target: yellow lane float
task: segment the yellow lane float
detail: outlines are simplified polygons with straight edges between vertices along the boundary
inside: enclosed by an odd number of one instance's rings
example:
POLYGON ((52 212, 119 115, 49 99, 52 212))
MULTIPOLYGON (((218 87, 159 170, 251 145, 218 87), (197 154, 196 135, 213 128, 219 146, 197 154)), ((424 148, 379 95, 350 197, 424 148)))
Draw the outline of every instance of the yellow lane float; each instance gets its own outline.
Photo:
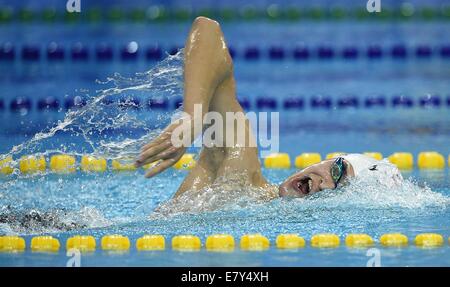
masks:
POLYGON ((206 242, 206 249, 209 251, 233 251, 235 247, 235 241, 233 237, 233 236, 226 234, 215 234, 207 237, 206 242))
POLYGON ((101 246, 103 250, 112 251, 125 251, 129 250, 130 246, 130 241, 128 237, 120 235, 106 235, 102 237, 101 242, 101 246))
POLYGON ((68 155, 64 155, 60 154, 62 155, 53 155, 50 160, 50 167, 53 172, 62 173, 68 173, 75 172, 76 170, 76 160, 74 156, 68 155))
POLYGON ((240 240, 240 246, 242 250, 255 251, 262 251, 268 249, 270 246, 270 241, 264 236, 258 233, 259 234, 251 234, 243 235, 240 240))
POLYGON ((348 247, 365 247, 372 246, 374 243, 373 238, 370 236, 366 234, 348 234, 346 237, 345 242, 348 247))
POLYGON ((107 169, 107 163, 106 159, 102 158, 98 158, 91 156, 83 156, 81 160, 80 166, 82 171, 87 172, 105 172, 107 169))
POLYGON ((445 160, 443 155, 437 152, 433 151, 429 151, 427 152, 423 152, 419 153, 417 161, 418 167, 421 169, 444 169, 445 167, 445 160))
POLYGON ((44 157, 42 156, 37 157, 33 156, 22 156, 19 162, 19 167, 20 171, 24 174, 29 174, 39 172, 44 172, 46 169, 46 161, 44 157))
POLYGON ((279 169, 287 169, 291 167, 290 156, 286 153, 275 153, 268 155, 264 160, 264 165, 266 168, 279 169))
POLYGON ((401 170, 412 170, 414 161, 413 156, 411 153, 403 152, 396 152, 389 156, 388 159, 391 163, 395 165, 401 170))
POLYGON ((34 252, 58 252, 60 247, 60 245, 59 240, 51 236, 37 236, 32 238, 31 243, 31 250, 34 252))
POLYGON ((321 155, 318 153, 303 153, 295 158, 295 166, 298 168, 303 169, 307 167, 320 162, 321 160, 321 155))
POLYGON ((165 238, 161 235, 145 235, 141 237, 136 241, 136 249, 140 251, 147 251, 164 250, 165 248, 165 238))
POLYGON ((201 247, 201 242, 199 237, 191 235, 180 235, 178 236, 174 236, 172 239, 172 249, 180 251, 196 251, 200 249, 201 247))
POLYGON ((388 234, 385 234, 380 237, 380 243, 384 246, 392 246, 397 247, 406 246, 408 243, 408 239, 406 235, 399 233, 392 233, 388 234))
POLYGON ((326 234, 317 234, 312 236, 311 241, 311 245, 312 247, 321 248, 335 248, 339 246, 340 244, 340 240, 338 236, 334 234, 328 234, 324 233, 326 234))
POLYGON ((68 238, 66 242, 66 248, 67 250, 72 249, 77 249, 82 252, 91 252, 95 251, 96 247, 96 241, 94 237, 92 236, 82 236, 79 235, 68 238))
POLYGON ((26 244, 24 239, 20 237, 16 236, 0 236, 0 252, 21 252, 25 250, 26 244))
POLYGON ((122 160, 114 159, 111 164, 112 166, 112 170, 115 171, 134 171, 138 169, 134 166, 134 162, 133 162, 130 160, 122 160))
POLYGON ((438 247, 443 245, 444 241, 444 239, 442 235, 434 233, 421 233, 423 234, 418 234, 415 238, 415 242, 416 246, 423 247, 438 247))
POLYGON ((296 234, 281 234, 277 236, 276 240, 276 244, 277 248, 282 249, 296 249, 301 248, 305 246, 305 239, 296 234))
POLYGON ((13 171, 13 160, 11 156, 7 156, 6 158, 1 159, 1 156, 0 159, 0 174, 10 175, 13 171))

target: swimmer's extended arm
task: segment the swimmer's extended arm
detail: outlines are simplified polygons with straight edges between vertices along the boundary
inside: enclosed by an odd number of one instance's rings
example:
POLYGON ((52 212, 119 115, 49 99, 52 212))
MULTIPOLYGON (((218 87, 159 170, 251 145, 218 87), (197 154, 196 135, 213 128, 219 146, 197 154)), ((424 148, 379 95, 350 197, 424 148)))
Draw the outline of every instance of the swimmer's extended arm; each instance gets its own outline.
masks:
MULTIPOLYGON (((200 104, 202 108, 202 112, 200 122, 201 124, 204 114, 210 110, 210 105, 219 112, 230 111, 230 104, 216 100, 212 100, 220 85, 229 78, 232 73, 232 62, 227 48, 225 44, 223 35, 218 22, 202 17, 195 19, 185 45, 184 78, 184 111, 194 119, 194 108, 195 104, 200 104)), ((175 123, 170 125, 156 138, 151 142, 143 147, 140 155, 135 165, 138 167, 161 160, 157 166, 151 169, 146 173, 146 177, 151 177, 161 172, 176 163, 185 152, 185 147, 176 147, 172 145, 171 138, 172 133, 179 125, 175 123)), ((191 134, 191 144, 198 135, 194 133, 194 126, 191 124, 191 129, 183 132, 191 134)))

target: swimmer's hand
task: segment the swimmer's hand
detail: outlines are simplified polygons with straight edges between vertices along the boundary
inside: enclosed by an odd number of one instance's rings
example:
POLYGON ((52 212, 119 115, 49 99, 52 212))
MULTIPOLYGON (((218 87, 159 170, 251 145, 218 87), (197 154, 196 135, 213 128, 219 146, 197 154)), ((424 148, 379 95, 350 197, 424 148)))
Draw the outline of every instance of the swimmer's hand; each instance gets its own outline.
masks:
POLYGON ((170 125, 157 137, 149 143, 141 148, 141 152, 137 160, 136 159, 135 165, 137 168, 148 164, 157 163, 146 172, 145 177, 148 178, 152 177, 160 173, 173 165, 182 157, 186 150, 185 146, 177 147, 173 146, 171 139, 172 134, 173 130, 178 126, 176 125, 170 125))

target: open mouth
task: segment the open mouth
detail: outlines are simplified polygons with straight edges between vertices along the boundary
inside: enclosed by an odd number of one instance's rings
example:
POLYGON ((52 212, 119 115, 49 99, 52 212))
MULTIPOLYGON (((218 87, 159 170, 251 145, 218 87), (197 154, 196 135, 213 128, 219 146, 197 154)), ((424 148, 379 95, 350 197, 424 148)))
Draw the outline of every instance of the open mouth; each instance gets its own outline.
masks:
POLYGON ((292 184, 294 189, 301 194, 305 195, 309 194, 312 189, 312 179, 308 178, 297 180, 292 182, 294 183, 292 184))

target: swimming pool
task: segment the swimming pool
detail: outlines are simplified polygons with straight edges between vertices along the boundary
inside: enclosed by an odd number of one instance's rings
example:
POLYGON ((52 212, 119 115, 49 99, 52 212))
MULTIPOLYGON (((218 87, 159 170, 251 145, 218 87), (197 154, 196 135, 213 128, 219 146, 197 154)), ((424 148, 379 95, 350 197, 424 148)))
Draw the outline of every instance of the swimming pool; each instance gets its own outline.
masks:
MULTIPOLYGON (((236 202, 223 210, 149 218, 152 211, 174 193, 187 171, 171 169, 151 180, 143 179, 143 171, 85 173, 80 170, 67 175, 53 174, 23 176, 19 173, 1 177, 0 206, 2 213, 23 213, 52 211, 59 226, 37 224, 24 227, 0 222, 0 234, 18 234, 26 238, 27 250, 21 254, 0 253, 0 266, 66 266, 67 260, 64 245, 69 237, 80 234, 95 236, 98 250, 81 258, 83 266, 365 266, 371 257, 366 248, 358 249, 346 247, 344 240, 349 233, 367 233, 375 239, 375 246, 380 252, 382 266, 449 266, 450 177, 448 168, 430 171, 415 169, 402 173, 427 190, 411 184, 400 190, 366 189, 362 187, 322 194, 306 200, 278 199, 268 203, 236 202), (178 252, 170 248, 170 240, 174 235, 189 234, 199 236, 204 246, 207 235, 228 233, 236 239, 236 250, 228 253, 209 252, 203 248, 195 252, 178 252), (29 250, 31 237, 48 233, 58 239, 62 247, 58 253, 36 253, 29 250), (261 233, 271 241, 271 248, 260 252, 240 251, 238 241, 243 234, 261 233), (134 246, 136 240, 144 234, 162 234, 166 239, 166 251, 138 252, 134 246), (110 234, 121 234, 131 239, 131 248, 125 252, 113 253, 101 250, 100 238, 110 234), (275 248, 276 236, 284 233, 297 233, 307 240, 306 247, 290 251, 275 248), (310 247, 310 238, 317 233, 334 233, 341 238, 340 247, 323 249, 310 247), (444 236, 443 247, 421 248, 414 246, 413 239, 419 233, 438 233, 444 236), (379 242, 380 235, 394 232, 404 233, 410 241, 408 246, 397 248, 382 247, 379 242)), ((307 20, 302 22, 234 21, 223 23, 223 29, 234 54, 239 99, 247 110, 280 112, 280 151, 291 155, 292 169, 263 169, 270 182, 277 184, 294 172, 293 163, 295 156, 305 152, 318 152, 324 157, 329 152, 379 152, 386 156, 399 151, 411 152, 416 158, 419 152, 433 150, 449 157, 450 115, 448 30, 446 21, 374 22, 350 19, 336 22, 307 20)), ((112 157, 134 155, 137 143, 127 145, 127 139, 135 139, 167 122, 171 113, 180 101, 179 76, 165 77, 151 89, 115 90, 96 105, 91 100, 112 87, 135 87, 147 77, 133 74, 147 71, 164 57, 164 52, 181 46, 189 28, 189 22, 59 25, 38 24, 6 25, 0 29, 4 41, 0 54, 2 93, 0 97, 0 154, 9 153, 12 147, 28 141, 35 133, 64 120, 66 109, 77 110, 69 126, 53 135, 46 130, 43 137, 12 154, 15 160, 25 155, 48 151, 47 158, 56 153, 77 154, 77 167, 83 154, 106 152, 110 168, 112 157), (80 115, 77 103, 91 108, 87 114, 80 115), (115 79, 104 84, 94 83, 108 77, 115 79), (112 76, 117 72, 131 80, 112 76), (14 32, 19 29, 23 33, 21 38, 14 32), (8 59, 11 49, 14 53, 13 59, 8 59), (124 146, 130 150, 122 153, 124 146)), ((167 64, 180 72, 180 62, 175 59, 167 64)), ((155 78, 154 69, 148 76, 155 78)))

